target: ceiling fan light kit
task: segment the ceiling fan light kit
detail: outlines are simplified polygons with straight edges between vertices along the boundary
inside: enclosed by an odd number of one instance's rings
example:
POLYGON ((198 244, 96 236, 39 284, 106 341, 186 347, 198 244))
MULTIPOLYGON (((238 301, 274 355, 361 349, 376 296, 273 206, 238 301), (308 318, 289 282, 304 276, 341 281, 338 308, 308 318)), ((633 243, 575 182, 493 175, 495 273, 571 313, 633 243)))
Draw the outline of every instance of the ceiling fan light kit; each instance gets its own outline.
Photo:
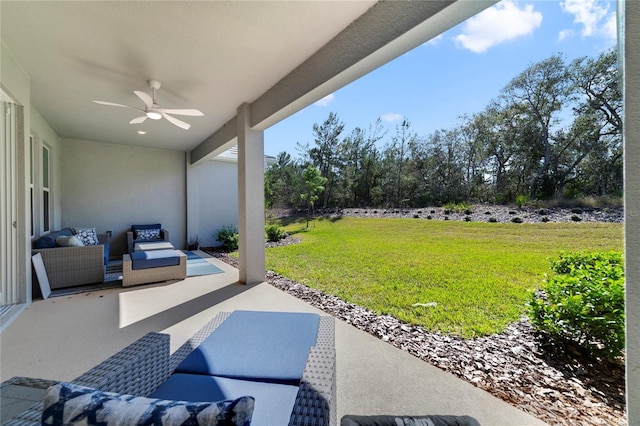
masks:
POLYGON ((110 106, 122 107, 132 109, 143 112, 146 115, 132 119, 129 124, 141 124, 148 118, 155 120, 159 120, 164 117, 168 121, 176 126, 186 130, 190 128, 190 124, 171 116, 173 115, 196 116, 204 116, 202 112, 196 109, 166 109, 160 108, 156 101, 156 91, 161 87, 161 83, 155 80, 148 80, 148 84, 152 91, 152 96, 144 92, 134 90, 134 94, 140 98, 145 105, 144 109, 133 107, 126 105, 109 102, 93 100, 94 103, 110 106))

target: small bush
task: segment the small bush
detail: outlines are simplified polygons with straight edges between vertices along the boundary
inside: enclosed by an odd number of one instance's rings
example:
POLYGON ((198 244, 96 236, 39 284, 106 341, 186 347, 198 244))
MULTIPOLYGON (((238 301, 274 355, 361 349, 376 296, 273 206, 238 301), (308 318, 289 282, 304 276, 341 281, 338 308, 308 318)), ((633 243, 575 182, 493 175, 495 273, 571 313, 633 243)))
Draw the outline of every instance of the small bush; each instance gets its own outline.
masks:
POLYGON ((580 216, 576 215, 572 215, 571 218, 572 221, 577 222, 582 221, 582 218, 580 216))
POLYGON ((518 214, 514 211, 509 211, 508 213, 509 215, 513 215, 518 214))
POLYGON ((418 214, 414 214, 413 217, 414 218, 416 219, 420 217, 418 214))
POLYGON ((519 195, 517 196, 516 197, 516 203, 518 206, 520 208, 527 204, 530 201, 528 196, 524 195, 519 195))
POLYGON ((437 212, 434 210, 430 210, 431 215, 432 214, 435 214, 437 212))
POLYGON ((541 217, 541 222, 545 222, 543 223, 549 222, 549 218, 546 216, 541 217))
POLYGON ((571 211, 572 213, 577 214, 582 214, 583 212, 584 211, 580 208, 572 208, 571 211))
POLYGON ((485 215, 489 215, 492 213, 489 211, 485 211, 484 215, 485 213, 485 215))
POLYGON ((217 233, 216 236, 216 241, 220 242, 225 250, 230 251, 234 251, 238 249, 238 244, 239 238, 237 226, 232 225, 222 227, 217 233))
POLYGON ((491 223, 497 223, 498 221, 495 217, 491 217, 487 220, 491 223))
POLYGON ((467 215, 471 215, 473 212, 474 211, 470 209, 466 209, 465 211, 464 209, 464 214, 467 215))
POLYGON ((512 223, 523 223, 523 220, 519 217, 513 217, 511 220, 512 223))
POLYGON ((265 232, 267 241, 272 242, 277 242, 285 238, 287 235, 285 231, 277 225, 273 224, 274 225, 265 225, 265 232))
POLYGON ((187 242, 187 246, 186 249, 190 251, 199 249, 201 245, 201 242, 198 236, 198 235, 190 237, 189 238, 187 242))
POLYGON ((471 222, 472 220, 473 219, 469 216, 465 216, 464 221, 467 222, 471 222))
POLYGON ((426 218, 427 220, 431 220, 432 218, 431 214, 430 216, 429 214, 426 218))
POLYGON ((538 212, 539 215, 543 216, 547 215, 547 210, 543 209, 540 209, 538 212))
POLYGON ((624 349, 625 340, 624 297, 624 270, 622 254, 614 252, 604 253, 562 252, 558 260, 551 262, 551 269, 554 275, 544 280, 541 287, 544 297, 539 297, 540 291, 535 291, 530 294, 527 311, 533 325, 538 329, 556 338, 568 340, 576 343, 592 354, 613 359, 619 356, 624 349))
POLYGON ((445 209, 443 213, 445 214, 443 215, 447 215, 451 214, 451 211, 447 209, 445 209))
POLYGON ((449 220, 449 218, 450 217, 446 216, 444 218, 445 222, 447 220, 449 220))

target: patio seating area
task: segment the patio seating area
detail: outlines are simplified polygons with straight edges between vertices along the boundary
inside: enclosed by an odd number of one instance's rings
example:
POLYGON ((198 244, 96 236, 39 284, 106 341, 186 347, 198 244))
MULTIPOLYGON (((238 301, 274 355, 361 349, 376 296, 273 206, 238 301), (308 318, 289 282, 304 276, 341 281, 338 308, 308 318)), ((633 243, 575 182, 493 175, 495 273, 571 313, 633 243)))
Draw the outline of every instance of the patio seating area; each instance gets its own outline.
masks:
MULTIPOLYGON (((241 310, 256 311, 324 313, 266 283, 246 287, 238 283, 238 270, 216 259, 206 259, 225 272, 220 274, 189 277, 182 281, 138 286, 131 288, 117 288, 34 301, 2 334, 0 378, 3 382, 15 376, 34 377, 59 381, 71 381, 150 332, 170 334, 170 353, 175 353, 219 313, 241 310)), ((540 425, 544 423, 505 402, 386 343, 343 322, 335 320, 337 421, 346 415, 465 415, 473 417, 482 425, 540 425)), ((2 386, 2 424, 12 413, 4 407, 12 406, 10 388, 2 386)), ((36 399, 44 394, 42 389, 36 399)))

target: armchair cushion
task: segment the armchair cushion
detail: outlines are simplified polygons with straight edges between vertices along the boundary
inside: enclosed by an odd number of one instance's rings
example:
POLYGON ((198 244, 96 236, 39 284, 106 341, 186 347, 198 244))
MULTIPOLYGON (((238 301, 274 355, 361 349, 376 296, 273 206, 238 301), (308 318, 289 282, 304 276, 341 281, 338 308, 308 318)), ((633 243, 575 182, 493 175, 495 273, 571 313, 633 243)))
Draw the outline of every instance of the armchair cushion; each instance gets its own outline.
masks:
POLYGON ((97 235, 96 228, 73 228, 73 232, 76 237, 86 246, 93 245, 98 245, 99 243, 98 237, 97 235))
POLYGON ((194 402, 167 400, 134 396, 101 391, 91 388, 70 383, 60 383, 47 389, 42 416, 42 425, 108 424, 201 425, 250 425, 255 398, 248 396, 241 396, 236 399, 213 402, 194 402))
POLYGON ((77 237, 74 235, 72 236, 61 236, 57 238, 56 237, 56 242, 57 246, 62 247, 80 247, 84 246, 83 242, 77 237))
POLYGON ((57 247, 56 239, 61 236, 74 236, 72 228, 65 228, 58 231, 51 232, 41 237, 34 241, 33 248, 36 249, 54 248, 57 247))
POLYGON ((177 366, 176 372, 217 376, 297 385, 302 377, 310 348, 316 343, 319 324, 319 315, 306 313, 235 311, 206 339, 177 366))
POLYGON ((161 224, 150 224, 148 225, 132 225, 131 229, 133 233, 134 240, 138 241, 151 241, 161 239, 161 224))
POLYGON ((170 400, 179 399, 190 401, 215 400, 224 400, 235 399, 243 395, 251 395, 256 399, 252 419, 252 424, 259 425, 288 425, 299 389, 297 386, 226 378, 192 374, 174 374, 149 396, 151 397, 170 400))

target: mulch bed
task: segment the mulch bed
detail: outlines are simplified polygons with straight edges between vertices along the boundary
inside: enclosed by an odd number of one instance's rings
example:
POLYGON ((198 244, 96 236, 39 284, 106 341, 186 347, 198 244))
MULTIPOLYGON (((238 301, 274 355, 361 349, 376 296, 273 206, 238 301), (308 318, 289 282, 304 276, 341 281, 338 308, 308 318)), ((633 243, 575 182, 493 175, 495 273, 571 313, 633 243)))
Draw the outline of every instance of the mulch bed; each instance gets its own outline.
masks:
MULTIPOLYGON (((269 271, 266 275, 266 282, 342 320, 473 384, 552 425, 626 425, 625 402, 625 365, 590 358, 571 345, 555 343, 537 332, 525 317, 507 327, 502 333, 486 337, 470 339, 430 332, 418 326, 409 325, 389 315, 381 315, 333 296, 308 287, 269 271)), ((582 212, 584 221, 621 222, 621 212, 612 210, 604 212, 582 212)), ((213 249, 204 250, 237 268, 238 260, 213 249)), ((554 221, 571 221, 571 216, 576 214, 569 212, 554 212, 554 221)), ((492 211, 491 216, 507 219, 512 215, 505 208, 500 211, 492 211)), ((298 241, 290 237, 277 245, 293 244, 298 241)), ((362 209, 358 213, 341 211, 341 214, 362 216, 362 209)), ((531 213, 532 223, 540 218, 531 213)), ((419 213, 406 212, 408 218, 419 213)))

